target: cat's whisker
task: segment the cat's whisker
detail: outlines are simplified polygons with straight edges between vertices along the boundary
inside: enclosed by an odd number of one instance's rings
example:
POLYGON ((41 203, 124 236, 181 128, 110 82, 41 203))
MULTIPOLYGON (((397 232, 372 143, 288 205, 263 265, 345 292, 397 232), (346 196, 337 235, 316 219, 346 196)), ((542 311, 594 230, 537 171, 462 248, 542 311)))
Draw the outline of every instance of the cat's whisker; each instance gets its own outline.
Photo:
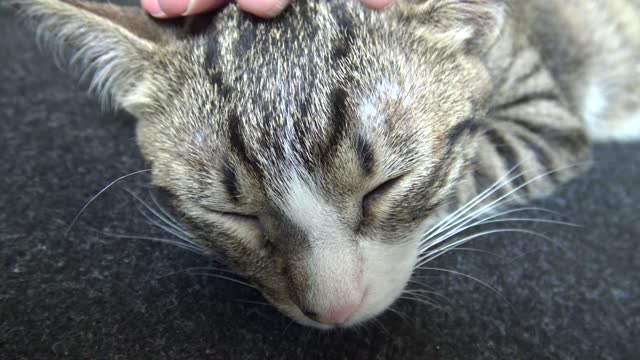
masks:
POLYGON ((413 283, 421 286, 427 289, 432 290, 433 290, 433 288, 429 286, 422 282, 412 279, 408 280, 408 283, 413 283))
MULTIPOLYGON (((543 223, 550 224, 567 226, 572 227, 582 227, 581 225, 569 222, 540 218, 504 218, 502 219, 493 220, 489 221, 483 220, 473 224, 469 227, 475 226, 495 223, 512 222, 526 222, 543 223)), ((460 230, 462 231, 466 230, 468 227, 466 227, 460 230)))
POLYGON ((135 207, 141 215, 152 225, 157 227, 174 236, 185 242, 194 246, 201 247, 200 245, 190 239, 187 234, 177 232, 173 229, 165 226, 159 223, 149 216, 143 209, 138 206, 135 207))
MULTIPOLYGON (((426 240, 433 236, 437 235, 437 234, 441 228, 446 229, 452 221, 454 221, 464 214, 469 210, 505 185, 509 183, 507 179, 510 175, 518 166, 515 166, 505 175, 500 179, 495 182, 489 187, 469 201, 464 205, 447 216, 425 233, 424 238, 420 243, 421 244, 426 240)), ((523 174, 517 175, 522 176, 523 174)))
MULTIPOLYGON (((413 293, 411 294, 404 294, 401 296, 410 297, 416 299, 420 299, 428 302, 434 305, 439 309, 443 309, 445 305, 433 298, 423 294, 413 293)), ((451 302, 446 301, 449 303, 451 302)))
POLYGON ((158 198, 154 195, 153 191, 149 190, 148 192, 149 196, 156 207, 156 208, 160 210, 165 217, 173 223, 173 224, 184 232, 184 228, 181 226, 179 221, 167 210, 163 207, 157 199, 158 198))
POLYGON ((274 305, 264 302, 254 301, 246 300, 242 300, 238 299, 233 301, 235 302, 249 304, 257 305, 266 306, 272 307, 274 305))
POLYGON ((499 233, 508 233, 506 232, 521 233, 531 235, 542 238, 561 248, 562 248, 553 238, 534 231, 523 229, 514 228, 512 229, 499 229, 486 231, 469 236, 425 253, 424 255, 418 258, 416 269, 422 266, 447 252, 449 250, 457 246, 479 237, 499 233))
POLYGON ((294 322, 293 318, 284 329, 285 330, 283 330, 281 335, 284 335, 286 332, 291 326, 294 322))
MULTIPOLYGON (((498 214, 492 215, 477 222, 471 225, 465 226, 467 224, 472 220, 468 221, 451 230, 445 234, 431 240, 427 243, 422 245, 419 252, 421 254, 428 249, 456 235, 461 232, 476 226, 504 221, 508 221, 510 219, 502 219, 494 221, 489 221, 505 215, 513 214, 518 212, 529 211, 535 211, 552 213, 557 215, 557 213, 543 208, 535 207, 527 207, 523 208, 514 209, 502 212, 498 214)), ((543 219, 524 219, 520 221, 525 221, 536 222, 534 221, 555 223, 563 225, 579 227, 579 225, 567 222, 543 219)))
POLYGON ((407 296, 400 296, 399 299, 402 299, 414 301, 419 303, 433 307, 438 309, 442 309, 442 306, 427 299, 419 297, 407 296))
POLYGON ((427 267, 421 267, 418 269, 423 270, 443 272, 463 277, 467 278, 476 282, 480 284, 493 292, 506 302, 515 313, 515 309, 509 300, 496 289, 490 285, 483 281, 477 278, 470 275, 453 270, 441 268, 427 267))
POLYGON ((407 315, 398 310, 393 308, 394 307, 389 307, 388 309, 389 311, 397 316, 404 321, 406 325, 410 325, 409 319, 408 319, 407 315))
MULTIPOLYGON (((422 245, 431 238, 446 230, 452 226, 457 226, 461 223, 465 224, 472 220, 478 216, 500 206, 504 205, 504 203, 510 201, 509 197, 513 195, 523 188, 531 184, 532 183, 552 174, 582 165, 583 164, 579 163, 554 169, 536 176, 520 185, 488 204, 468 215, 464 216, 471 209, 470 207, 462 213, 457 215, 457 217, 463 216, 463 218, 448 224, 434 233, 433 231, 428 231, 420 243, 422 245)), ((471 201, 476 204, 482 201, 500 188, 507 185, 517 178, 531 171, 525 171, 510 179, 498 188, 483 196, 482 200, 476 199, 471 201)), ((495 184, 488 188, 491 189, 495 184)))
POLYGON ((65 232, 65 236, 67 236, 77 221, 83 213, 89 206, 91 204, 101 195, 117 183, 123 180, 133 176, 152 171, 152 169, 144 169, 146 170, 141 170, 130 173, 122 176, 114 180, 107 185, 101 190, 86 202, 84 206, 80 210, 74 218, 65 232))
POLYGON ((403 292, 403 294, 406 294, 419 295, 426 294, 436 296, 436 297, 441 298, 447 302, 447 303, 451 303, 450 299, 447 297, 437 292, 429 290, 417 289, 408 289, 403 292))
POLYGON ((472 248, 461 247, 457 246, 459 247, 451 248, 448 252, 455 251, 465 251, 472 252, 481 253, 493 256, 502 260, 510 260, 510 259, 490 251, 480 249, 472 248))
POLYGON ((380 320, 374 317, 372 320, 379 325, 382 329, 387 335, 391 335, 391 334, 386 328, 380 320))
POLYGON ((549 224, 569 226, 574 227, 579 227, 581 226, 573 223, 566 222, 547 219, 535 218, 503 218, 505 219, 500 219, 488 221, 484 220, 479 221, 470 225, 455 229, 441 237, 436 239, 428 246, 421 248, 419 253, 422 254, 436 245, 440 244, 457 235, 469 229, 483 225, 505 223, 518 222, 545 223, 549 224))
POLYGON ((161 220, 161 221, 166 224, 171 228, 168 228, 154 221, 148 217, 142 212, 144 217, 151 221, 155 224, 155 225, 172 234, 186 241, 191 242, 189 238, 189 234, 183 229, 176 224, 173 223, 168 219, 163 216, 143 200, 136 194, 129 189, 125 189, 128 193, 157 218, 161 220))
POLYGON ((122 239, 141 240, 145 240, 162 243, 175 246, 182 249, 204 256, 210 256, 210 254, 204 249, 200 247, 194 246, 184 242, 170 239, 156 237, 135 235, 110 233, 101 231, 98 231, 102 234, 106 236, 122 239))
POLYGON ((184 270, 183 269, 184 272, 199 271, 218 271, 227 273, 235 275, 237 275, 237 273, 231 270, 223 268, 213 267, 191 267, 184 270))
POLYGON ((222 279, 236 283, 243 285, 244 285, 253 289, 257 289, 255 286, 243 281, 237 279, 222 275, 218 274, 203 272, 189 272, 190 275, 193 275, 210 277, 222 279))

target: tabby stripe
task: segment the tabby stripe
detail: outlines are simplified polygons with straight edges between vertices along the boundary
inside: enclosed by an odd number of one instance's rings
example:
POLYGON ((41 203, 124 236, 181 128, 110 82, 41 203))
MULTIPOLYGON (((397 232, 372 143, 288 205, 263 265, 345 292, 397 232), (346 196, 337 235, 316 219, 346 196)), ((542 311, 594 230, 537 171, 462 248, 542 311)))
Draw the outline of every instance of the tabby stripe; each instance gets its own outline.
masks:
POLYGON ((472 118, 460 122, 450 129, 447 135, 447 142, 449 147, 453 147, 462 136, 464 134, 468 131, 469 132, 475 132, 477 125, 476 120, 472 118))
POLYGON ((552 91, 543 91, 539 92, 535 92, 526 94, 511 101, 501 104, 495 106, 491 108, 491 112, 496 112, 506 110, 515 107, 525 105, 531 106, 531 102, 539 102, 543 101, 548 102, 554 102, 559 100, 559 99, 556 93, 552 91))
POLYGON ((228 159, 224 159, 222 169, 223 177, 222 181, 231 199, 234 203, 238 203, 240 199, 240 194, 238 184, 237 177, 235 169, 228 159))
POLYGON ((536 62, 534 66, 531 67, 529 71, 517 77, 513 82, 513 84, 518 85, 519 85, 526 82, 532 78, 544 71, 546 69, 543 67, 541 62, 536 62))
MULTIPOLYGON (((537 134, 546 142, 548 142, 561 145, 561 147, 565 147, 569 146, 569 151, 577 151, 585 146, 588 142, 585 133, 580 129, 574 127, 558 128, 552 128, 545 124, 538 124, 529 120, 517 117, 511 117, 500 115, 495 117, 496 120, 503 121, 515 124, 535 134, 537 134)), ((558 121, 558 124, 562 124, 562 121, 558 121)))
POLYGON ((263 176, 262 170, 259 166, 251 157, 248 152, 244 138, 244 137, 241 131, 242 122, 241 121, 237 114, 232 114, 228 119, 229 135, 229 139, 231 146, 237 155, 241 158, 244 163, 249 164, 254 173, 257 177, 262 178, 263 176))
POLYGON ((322 153, 323 160, 322 162, 326 164, 329 160, 335 148, 339 145, 345 134, 347 125, 348 108, 347 107, 347 91, 340 87, 337 87, 332 90, 329 97, 330 101, 330 109, 329 120, 332 124, 331 131, 327 145, 323 154, 322 153))
POLYGON ((337 28, 337 38, 335 39, 331 48, 330 59, 334 65, 339 62, 339 61, 348 57, 352 51, 352 43, 355 38, 355 26, 353 20, 348 12, 341 11, 339 7, 332 7, 332 15, 336 22, 337 28))
MULTIPOLYGON (((488 128, 484 134, 493 145, 499 156, 505 161, 506 169, 509 170, 513 170, 514 176, 521 174, 522 170, 519 159, 514 149, 514 145, 509 143, 503 135, 496 128, 488 128)), ((525 183, 524 176, 517 176, 511 181, 515 188, 525 183)))
MULTIPOLYGON (((532 153, 533 153, 538 163, 543 167, 545 172, 551 172, 554 168, 554 162, 551 155, 552 151, 546 144, 544 139, 540 134, 531 132, 527 129, 522 127, 517 124, 512 124, 516 126, 513 131, 514 136, 532 153)), ((549 178, 556 183, 558 181, 556 173, 550 173, 549 178)))
POLYGON ((373 171, 375 163, 374 160, 374 155, 372 147, 369 142, 366 141, 362 135, 357 135, 354 146, 357 155, 362 169, 365 176, 370 175, 373 171))
POLYGON ((474 180, 476 193, 478 194, 482 192, 492 186, 495 182, 497 178, 490 176, 496 174, 486 174, 487 168, 482 166, 476 158, 473 164, 473 178, 474 180))

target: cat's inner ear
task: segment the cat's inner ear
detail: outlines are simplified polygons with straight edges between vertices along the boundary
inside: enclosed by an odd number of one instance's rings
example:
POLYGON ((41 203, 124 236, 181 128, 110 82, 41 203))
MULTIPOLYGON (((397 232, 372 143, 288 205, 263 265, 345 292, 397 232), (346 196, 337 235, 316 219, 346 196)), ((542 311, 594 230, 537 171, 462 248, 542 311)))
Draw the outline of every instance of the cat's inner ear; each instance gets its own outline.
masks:
POLYGON ((481 53, 497 39, 504 25, 507 5, 502 0, 398 0, 397 8, 402 18, 415 26, 414 30, 428 41, 436 45, 452 48, 458 48, 473 54, 481 53))
POLYGON ((173 36, 172 25, 164 25, 152 19, 137 7, 120 6, 104 3, 95 3, 72 0, 9 0, 10 4, 32 21, 44 43, 58 54, 70 54, 70 68, 82 74, 91 74, 91 89, 96 91, 103 100, 114 100, 115 105, 128 108, 144 101, 138 90, 147 79, 150 60, 159 43, 173 36))

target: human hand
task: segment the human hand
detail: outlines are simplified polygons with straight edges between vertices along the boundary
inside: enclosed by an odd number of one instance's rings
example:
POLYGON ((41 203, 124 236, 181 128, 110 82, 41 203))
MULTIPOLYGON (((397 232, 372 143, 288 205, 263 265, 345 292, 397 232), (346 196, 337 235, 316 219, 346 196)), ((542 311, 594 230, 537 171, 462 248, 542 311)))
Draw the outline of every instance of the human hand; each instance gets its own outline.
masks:
MULTIPOLYGON (((151 15, 157 18, 171 18, 197 14, 213 10, 228 4, 229 0, 141 0, 142 8, 151 15)), ((266 18, 274 17, 284 10, 291 0, 236 0, 237 5, 243 10, 258 16, 266 18)), ((359 0, 364 4, 372 8, 383 8, 395 0, 359 0)))

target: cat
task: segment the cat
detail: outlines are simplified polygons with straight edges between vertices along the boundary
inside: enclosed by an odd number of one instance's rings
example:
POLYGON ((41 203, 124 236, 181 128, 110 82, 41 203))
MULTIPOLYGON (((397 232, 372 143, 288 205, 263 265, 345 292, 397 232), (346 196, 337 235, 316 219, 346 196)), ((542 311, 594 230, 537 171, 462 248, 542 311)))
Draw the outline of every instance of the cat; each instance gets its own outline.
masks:
POLYGON ((521 201, 544 196, 589 168, 592 141, 640 139, 640 1, 568 0, 399 0, 381 12, 368 9, 353 1, 295 1, 279 18, 265 21, 244 13, 232 5, 214 13, 170 21, 153 20, 138 8, 72 0, 10 0, 20 13, 32 21, 47 43, 72 53, 71 68, 92 74, 91 88, 103 99, 137 117, 137 139, 144 158, 151 165, 153 182, 173 194, 175 207, 196 242, 254 284, 274 306, 300 324, 326 329, 351 326, 373 318, 389 307, 401 295, 415 267, 440 255, 460 242, 450 242, 451 231, 470 223, 509 200, 521 201))

